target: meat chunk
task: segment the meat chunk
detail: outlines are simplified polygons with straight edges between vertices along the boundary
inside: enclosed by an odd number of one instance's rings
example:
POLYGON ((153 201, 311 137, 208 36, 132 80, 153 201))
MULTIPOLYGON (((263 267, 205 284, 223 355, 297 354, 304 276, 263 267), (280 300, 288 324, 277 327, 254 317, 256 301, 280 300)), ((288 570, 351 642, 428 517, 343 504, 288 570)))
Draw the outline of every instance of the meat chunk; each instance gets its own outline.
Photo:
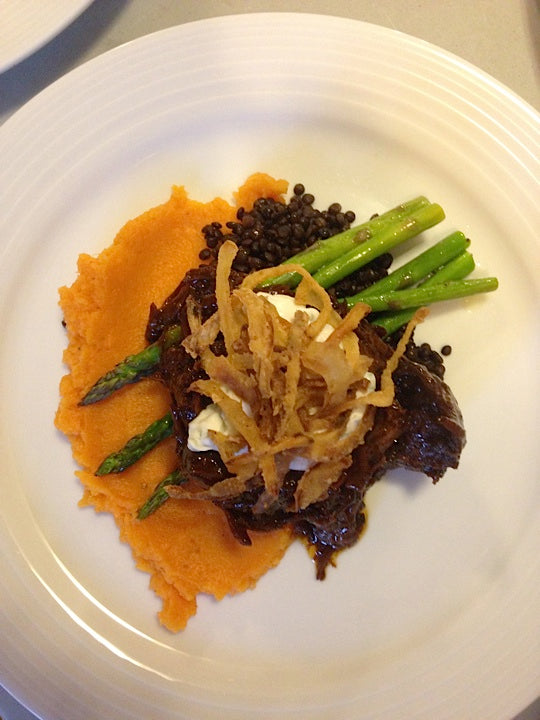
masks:
MULTIPOLYGON (((379 437, 375 440, 367 436, 365 446, 375 445, 379 448, 384 447, 384 457, 381 461, 382 472, 392 468, 399 467, 424 473, 436 481, 440 479, 448 468, 457 468, 466 437, 462 414, 450 387, 440 378, 432 373, 423 365, 402 356, 393 375, 395 390, 395 404, 385 412, 379 409, 372 433, 379 437), (381 442, 380 435, 385 427, 385 438, 392 427, 396 433, 392 443, 381 442), (397 407, 404 411, 400 420, 395 412, 397 407)), ((391 350, 369 323, 363 321, 357 331, 366 353, 373 357, 375 364, 385 362, 391 350)), ((366 448, 365 452, 371 454, 373 450, 366 448)))
MULTIPOLYGON (((262 512, 253 512, 261 491, 261 483, 254 478, 253 488, 235 497, 215 501, 225 512, 234 535, 243 544, 250 544, 249 530, 269 530, 287 524, 314 547, 318 578, 323 579, 328 565, 337 551, 352 545, 357 541, 364 525, 364 496, 369 487, 390 469, 400 467, 424 473, 437 482, 449 468, 456 468, 466 439, 462 416, 456 400, 448 386, 424 366, 403 357, 394 373, 395 396, 392 406, 377 409, 374 424, 362 443, 352 452, 352 462, 332 487, 325 499, 295 513, 293 497, 301 472, 289 470, 276 501, 262 512)), ((193 452, 187 448, 188 425, 210 400, 188 390, 193 382, 204 374, 199 362, 190 357, 180 345, 175 345, 162 351, 160 376, 170 390, 180 470, 208 487, 228 477, 227 469, 216 451, 193 452)), ((147 332, 148 338, 154 340, 171 324, 178 324, 188 333, 185 302, 188 296, 194 301, 203 321, 216 311, 214 266, 207 266, 191 271, 161 308, 152 308, 147 332)), ((363 352, 373 358, 372 371, 379 376, 393 350, 364 319, 357 329, 363 352)), ((212 350, 222 355, 225 350, 219 335, 212 350)))
POLYGON ((407 411, 407 420, 403 431, 388 451, 386 461, 387 469, 394 467, 401 467, 425 473, 436 482, 443 476, 447 468, 457 468, 466 437, 462 415, 456 400, 448 385, 432 374, 423 366, 404 357, 393 375, 396 401, 407 411))

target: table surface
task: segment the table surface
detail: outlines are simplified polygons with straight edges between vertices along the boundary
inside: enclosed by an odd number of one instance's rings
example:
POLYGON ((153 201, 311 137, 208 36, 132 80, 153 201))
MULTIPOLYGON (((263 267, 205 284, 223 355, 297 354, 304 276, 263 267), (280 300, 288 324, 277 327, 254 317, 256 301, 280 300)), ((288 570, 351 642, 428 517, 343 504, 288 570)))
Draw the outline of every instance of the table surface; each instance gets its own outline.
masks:
MULTIPOLYGON (((486 72, 515 92, 536 109, 540 111, 540 0, 376 0, 222 0, 96 0, 63 31, 31 55, 0 75, 0 125, 36 94, 70 70, 114 47, 146 34, 171 26, 209 17, 239 13, 277 11, 308 12, 344 16, 392 28, 430 42, 467 60, 486 72)), ((35 720, 35 716, 21 706, 0 686, 0 720, 35 720)), ((538 720, 540 716, 540 700, 524 710, 515 720, 538 720)), ((6 5, 19 0, 2 0, 6 5)))

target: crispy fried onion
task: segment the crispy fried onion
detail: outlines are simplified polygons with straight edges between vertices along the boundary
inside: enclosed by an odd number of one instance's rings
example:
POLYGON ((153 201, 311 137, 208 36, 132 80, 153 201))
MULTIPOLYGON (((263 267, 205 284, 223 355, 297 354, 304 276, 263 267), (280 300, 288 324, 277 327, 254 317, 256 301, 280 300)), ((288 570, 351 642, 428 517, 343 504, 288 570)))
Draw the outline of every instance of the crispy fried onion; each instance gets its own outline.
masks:
POLYGON ((208 397, 217 405, 235 432, 231 435, 208 431, 231 476, 199 492, 172 485, 167 491, 173 497, 208 499, 230 498, 260 484, 262 491, 253 512, 265 511, 276 499, 292 460, 301 458, 305 469, 298 482, 294 497, 295 512, 325 498, 329 489, 351 463, 351 452, 361 443, 373 425, 376 407, 390 406, 394 397, 393 373, 415 326, 424 318, 426 310, 418 311, 383 370, 375 389, 370 391, 366 377, 373 359, 362 353, 355 329, 371 308, 359 302, 343 319, 333 308, 329 296, 302 267, 290 264, 248 274, 239 287, 231 291, 229 281, 232 264, 238 248, 228 240, 220 249, 216 274, 217 313, 201 325, 192 306, 187 308, 191 334, 183 344, 192 357, 199 357, 208 378, 195 381, 189 389, 208 397), (291 322, 281 317, 272 303, 256 290, 266 280, 283 274, 285 270, 298 272, 303 277, 295 292, 295 304, 316 308, 318 315, 311 323, 307 313, 299 308, 291 322), (215 356, 210 347, 220 330, 223 335, 227 355, 215 356), (332 329, 324 341, 316 337, 327 325, 332 329), (349 423, 351 412, 364 409, 355 423, 349 423))

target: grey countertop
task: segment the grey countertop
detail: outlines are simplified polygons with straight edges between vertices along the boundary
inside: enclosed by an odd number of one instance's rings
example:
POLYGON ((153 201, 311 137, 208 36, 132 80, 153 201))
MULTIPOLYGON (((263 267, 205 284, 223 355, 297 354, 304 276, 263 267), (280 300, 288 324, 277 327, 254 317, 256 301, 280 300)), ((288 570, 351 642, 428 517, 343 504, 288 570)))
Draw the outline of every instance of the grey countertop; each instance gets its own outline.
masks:
MULTIPOLYGON (((85 11, 57 36, 31 55, 0 75, 0 125, 37 93, 77 66, 119 45, 151 32, 175 25, 209 17, 239 13, 277 11, 306 12, 344 16, 386 26, 430 42, 472 63, 515 92, 536 109, 540 111, 540 0, 95 0, 85 11)), ((35 716, 16 703, 6 691, 0 688, 0 720, 35 720, 35 716)), ((517 720, 538 720, 540 716, 540 703, 536 702, 519 715, 517 720)))

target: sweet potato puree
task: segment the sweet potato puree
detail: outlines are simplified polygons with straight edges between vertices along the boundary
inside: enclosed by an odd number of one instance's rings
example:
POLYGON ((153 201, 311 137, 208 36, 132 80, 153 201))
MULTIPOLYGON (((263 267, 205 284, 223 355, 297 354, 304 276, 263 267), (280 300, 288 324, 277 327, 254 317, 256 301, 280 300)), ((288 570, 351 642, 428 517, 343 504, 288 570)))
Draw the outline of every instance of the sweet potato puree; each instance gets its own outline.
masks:
POLYGON ((207 501, 169 500, 147 519, 139 521, 135 515, 159 481, 175 468, 174 439, 168 439, 123 473, 98 477, 94 473, 102 460, 168 410, 168 391, 152 377, 126 387, 101 402, 83 408, 77 404, 95 380, 129 354, 136 353, 145 346, 144 333, 151 301, 159 305, 172 292, 188 269, 199 264, 198 254, 204 245, 200 229, 210 221, 233 221, 238 206, 250 209, 255 199, 264 196, 280 197, 288 185, 261 173, 251 176, 235 195, 234 206, 219 198, 205 204, 191 199, 182 187, 174 187, 169 200, 125 224, 110 246, 97 257, 82 254, 78 262, 78 277, 71 287, 60 288, 60 302, 67 328, 68 344, 63 356, 70 372, 61 380, 61 398, 55 425, 69 437, 83 490, 80 506, 93 506, 96 511, 113 513, 122 540, 130 544, 137 567, 151 574, 150 586, 163 600, 158 620, 171 631, 180 631, 196 611, 198 593, 207 593, 218 599, 253 587, 261 576, 280 561, 292 538, 287 530, 252 534, 252 547, 242 546, 233 538, 223 512, 207 501))

